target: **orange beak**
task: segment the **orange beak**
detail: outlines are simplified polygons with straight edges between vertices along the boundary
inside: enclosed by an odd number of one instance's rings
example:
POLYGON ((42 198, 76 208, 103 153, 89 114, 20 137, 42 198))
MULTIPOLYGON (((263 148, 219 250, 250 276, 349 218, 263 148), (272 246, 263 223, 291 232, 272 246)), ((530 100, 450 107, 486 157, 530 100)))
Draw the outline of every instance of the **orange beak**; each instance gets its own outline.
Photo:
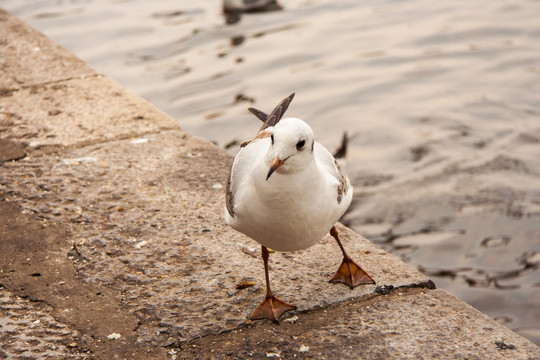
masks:
POLYGON ((276 170, 283 165, 288 158, 286 158, 283 160, 280 159, 279 156, 276 156, 273 160, 270 168, 267 175, 266 179, 267 181, 274 172, 276 170))

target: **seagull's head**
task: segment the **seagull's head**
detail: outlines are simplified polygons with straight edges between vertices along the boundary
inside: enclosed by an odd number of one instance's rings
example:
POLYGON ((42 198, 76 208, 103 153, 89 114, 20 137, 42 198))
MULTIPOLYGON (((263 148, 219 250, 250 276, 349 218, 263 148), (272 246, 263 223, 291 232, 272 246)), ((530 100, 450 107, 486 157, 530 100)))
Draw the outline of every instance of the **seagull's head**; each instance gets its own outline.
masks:
POLYGON ((313 161, 314 135, 312 130, 309 125, 300 119, 294 118, 285 118, 280 121, 273 127, 273 131, 271 137, 271 145, 266 156, 267 160, 270 164, 266 180, 275 172, 284 174, 297 172, 305 168, 313 161))

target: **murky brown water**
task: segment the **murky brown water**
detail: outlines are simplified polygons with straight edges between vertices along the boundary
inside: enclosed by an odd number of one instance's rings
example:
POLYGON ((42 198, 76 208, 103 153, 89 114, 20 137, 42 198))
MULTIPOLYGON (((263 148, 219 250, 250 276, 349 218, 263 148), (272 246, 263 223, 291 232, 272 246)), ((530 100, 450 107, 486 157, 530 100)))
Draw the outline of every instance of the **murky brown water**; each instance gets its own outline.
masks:
POLYGON ((298 93, 287 114, 308 120, 322 144, 335 149, 344 130, 353 135, 348 160, 348 171, 355 188, 355 204, 343 221, 382 247, 429 274, 437 284, 540 345, 540 20, 540 1, 355 1, 287 0, 284 11, 244 15, 237 24, 226 25, 219 1, 172 0, 142 1, 51 1, 5 0, 0 5, 42 31, 94 66, 178 119, 184 130, 217 142, 221 146, 251 137, 260 125, 245 109, 251 105, 269 112, 278 101, 293 91, 298 93))

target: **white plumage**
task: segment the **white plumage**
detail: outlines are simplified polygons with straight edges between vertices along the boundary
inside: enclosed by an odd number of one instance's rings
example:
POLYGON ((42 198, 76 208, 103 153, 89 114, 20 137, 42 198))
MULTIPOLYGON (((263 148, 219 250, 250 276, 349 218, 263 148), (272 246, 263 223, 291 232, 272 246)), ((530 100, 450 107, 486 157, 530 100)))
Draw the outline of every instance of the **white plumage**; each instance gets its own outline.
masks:
POLYGON ((349 181, 338 168, 332 155, 319 143, 315 142, 312 130, 303 120, 287 117, 271 128, 262 131, 271 131, 274 139, 274 145, 270 137, 255 140, 242 148, 235 158, 230 175, 230 190, 232 194, 233 217, 225 207, 225 220, 230 226, 269 248, 280 251, 290 251, 306 249, 326 235, 347 209, 351 203, 353 191, 349 181), (267 174, 276 155, 281 159, 287 159, 267 181, 267 174), (340 196, 338 190, 343 179, 347 183, 340 196), (295 147, 301 140, 306 142, 300 150, 295 147))
POLYGON ((295 118, 280 119, 295 95, 291 94, 280 103, 270 115, 253 108, 248 109, 265 123, 254 139, 243 144, 232 165, 227 185, 224 219, 227 224, 250 237, 261 244, 266 280, 266 297, 251 315, 251 319, 270 319, 277 322, 279 317, 285 312, 297 308, 274 296, 271 289, 268 266, 269 253, 268 248, 279 251, 294 251, 308 248, 321 239, 329 232, 336 240, 343 254, 343 260, 331 282, 341 282, 353 287, 363 284, 374 284, 372 278, 348 256, 340 240, 334 225, 345 212, 351 203, 353 192, 350 182, 343 174, 333 156, 321 145, 315 141, 312 129, 302 120, 295 118))

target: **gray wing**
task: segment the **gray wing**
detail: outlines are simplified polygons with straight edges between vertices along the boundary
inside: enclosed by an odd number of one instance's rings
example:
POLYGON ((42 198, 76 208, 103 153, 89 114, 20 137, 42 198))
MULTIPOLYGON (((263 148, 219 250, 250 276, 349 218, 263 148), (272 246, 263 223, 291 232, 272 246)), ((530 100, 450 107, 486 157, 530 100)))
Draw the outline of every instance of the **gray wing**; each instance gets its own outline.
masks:
POLYGON ((347 178, 343 173, 341 167, 329 151, 323 146, 315 141, 314 150, 315 156, 318 166, 325 171, 328 175, 333 177, 338 183, 336 194, 336 200, 338 204, 341 203, 342 198, 347 194, 350 189, 350 183, 347 178))
POLYGON ((235 158, 231 167, 227 183, 226 194, 226 207, 228 212, 231 217, 234 217, 235 196, 241 188, 242 184, 246 182, 253 169, 259 162, 261 157, 266 153, 266 149, 270 146, 270 140, 267 138, 260 138, 251 142, 241 149, 235 158))

